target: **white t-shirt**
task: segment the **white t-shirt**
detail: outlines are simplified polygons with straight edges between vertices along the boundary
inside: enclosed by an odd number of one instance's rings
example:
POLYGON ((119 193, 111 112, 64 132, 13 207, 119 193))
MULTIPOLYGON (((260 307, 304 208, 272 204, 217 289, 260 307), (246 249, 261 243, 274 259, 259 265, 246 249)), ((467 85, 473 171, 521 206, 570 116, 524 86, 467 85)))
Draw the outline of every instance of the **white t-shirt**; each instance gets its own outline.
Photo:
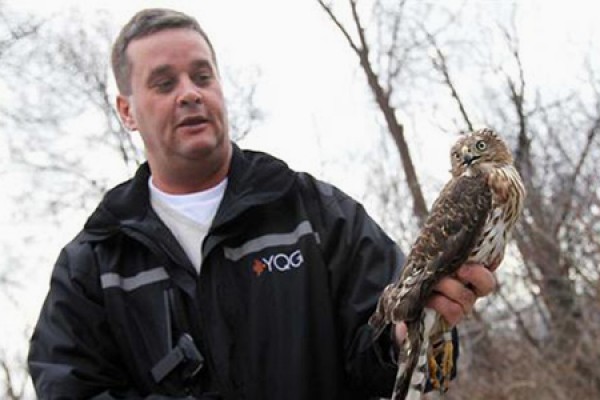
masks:
POLYGON ((151 176, 148 181, 151 205, 157 214, 173 234, 198 272, 200 273, 202 258, 202 245, 218 209, 224 194, 227 184, 227 178, 214 187, 204 191, 180 195, 169 194, 162 191, 154 185, 151 176))

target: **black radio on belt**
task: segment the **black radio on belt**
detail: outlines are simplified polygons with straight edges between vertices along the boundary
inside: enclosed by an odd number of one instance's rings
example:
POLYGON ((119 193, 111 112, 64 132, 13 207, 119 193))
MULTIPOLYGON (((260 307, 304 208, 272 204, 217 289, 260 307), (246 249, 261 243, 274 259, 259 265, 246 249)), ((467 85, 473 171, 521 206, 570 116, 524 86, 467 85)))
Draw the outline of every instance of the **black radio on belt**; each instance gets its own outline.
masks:
POLYGON ((175 347, 152 368, 151 373, 156 383, 160 382, 175 369, 179 367, 183 368, 183 375, 185 379, 190 379, 196 376, 204 366, 204 358, 194 343, 192 337, 188 334, 184 333, 180 337, 175 347))

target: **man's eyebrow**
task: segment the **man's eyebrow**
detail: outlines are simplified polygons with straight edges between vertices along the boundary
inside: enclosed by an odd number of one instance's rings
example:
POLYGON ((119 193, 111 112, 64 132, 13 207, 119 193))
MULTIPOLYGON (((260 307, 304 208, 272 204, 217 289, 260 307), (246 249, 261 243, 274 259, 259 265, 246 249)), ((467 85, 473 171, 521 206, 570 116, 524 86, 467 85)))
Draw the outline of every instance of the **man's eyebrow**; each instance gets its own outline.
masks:
POLYGON ((200 59, 193 61, 192 64, 191 64, 194 69, 199 69, 208 68, 212 70, 213 68, 212 64, 209 60, 204 59, 200 59))

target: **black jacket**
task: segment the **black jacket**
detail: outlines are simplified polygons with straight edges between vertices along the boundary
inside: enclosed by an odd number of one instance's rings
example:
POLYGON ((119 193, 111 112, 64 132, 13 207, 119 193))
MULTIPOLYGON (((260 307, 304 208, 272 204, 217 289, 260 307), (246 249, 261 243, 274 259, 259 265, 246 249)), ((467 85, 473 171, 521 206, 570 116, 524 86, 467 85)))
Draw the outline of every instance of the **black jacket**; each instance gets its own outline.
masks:
POLYGON ((373 343, 367 321, 384 286, 398 275, 403 256, 395 244, 365 212, 361 205, 335 188, 305 174, 293 172, 282 162, 265 154, 239 150, 235 145, 228 186, 203 248, 204 262, 199 276, 168 229, 161 223, 149 204, 148 186, 149 168, 144 164, 133 179, 110 190, 87 222, 83 231, 63 249, 53 272, 50 289, 31 340, 29 368, 40 399, 79 398, 153 398, 184 397, 238 399, 363 399, 390 394, 396 368, 386 361, 390 351, 389 335, 373 343), (151 371, 170 354, 183 333, 190 334, 205 363, 195 376, 185 360, 175 365, 158 381, 151 371))

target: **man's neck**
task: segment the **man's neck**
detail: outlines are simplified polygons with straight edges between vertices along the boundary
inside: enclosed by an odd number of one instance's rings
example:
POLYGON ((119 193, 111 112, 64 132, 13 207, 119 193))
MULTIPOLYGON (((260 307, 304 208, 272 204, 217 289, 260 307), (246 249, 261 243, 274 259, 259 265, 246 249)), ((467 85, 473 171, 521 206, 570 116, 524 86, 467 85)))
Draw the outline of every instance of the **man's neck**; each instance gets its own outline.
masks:
POLYGON ((191 165, 179 166, 169 165, 168 168, 158 168, 149 160, 153 183, 157 188, 166 193, 173 194, 186 194, 204 191, 214 187, 226 179, 230 168, 232 151, 230 150, 224 160, 217 162, 207 160, 204 162, 191 163, 191 165))

